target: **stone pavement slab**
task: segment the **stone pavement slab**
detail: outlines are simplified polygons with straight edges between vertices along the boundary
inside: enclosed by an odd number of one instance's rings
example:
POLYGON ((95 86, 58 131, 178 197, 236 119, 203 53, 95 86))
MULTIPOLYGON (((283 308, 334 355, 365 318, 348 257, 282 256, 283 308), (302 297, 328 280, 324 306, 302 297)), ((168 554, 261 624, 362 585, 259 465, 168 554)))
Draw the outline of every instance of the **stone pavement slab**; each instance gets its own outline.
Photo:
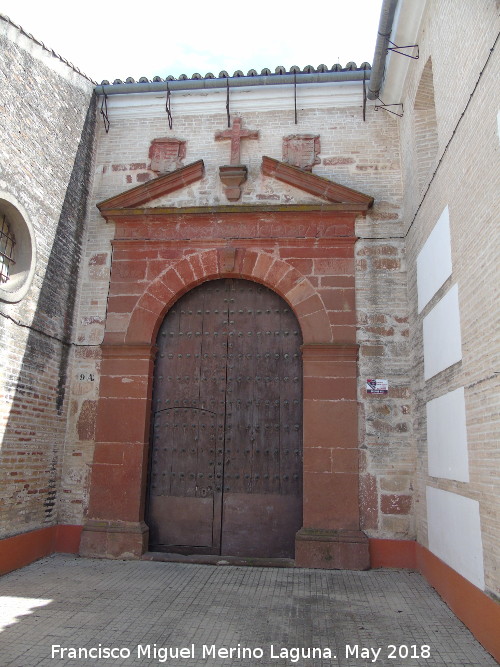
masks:
POLYGON ((363 572, 221 566, 163 562, 93 560, 58 554, 0 578, 0 667, 141 667, 162 665, 189 667, 364 667, 368 665, 399 667, 489 667, 497 664, 419 574, 410 571, 378 570, 363 572))

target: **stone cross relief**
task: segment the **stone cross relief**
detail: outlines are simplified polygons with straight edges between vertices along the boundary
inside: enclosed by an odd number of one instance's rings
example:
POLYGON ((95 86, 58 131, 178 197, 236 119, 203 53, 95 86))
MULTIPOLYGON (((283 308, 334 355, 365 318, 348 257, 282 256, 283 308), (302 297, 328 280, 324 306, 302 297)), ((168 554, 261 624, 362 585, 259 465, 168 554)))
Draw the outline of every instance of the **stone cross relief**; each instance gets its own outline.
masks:
POLYGON ((259 131, 253 130, 247 130, 242 128, 242 119, 236 116, 233 121, 232 128, 222 131, 215 132, 215 141, 219 141, 230 140, 231 144, 230 149, 230 161, 229 165, 219 167, 219 173, 221 180, 225 187, 225 192, 226 196, 229 201, 237 201, 241 195, 241 185, 246 181, 247 175, 247 167, 241 164, 241 154, 240 152, 242 139, 259 139, 259 131))

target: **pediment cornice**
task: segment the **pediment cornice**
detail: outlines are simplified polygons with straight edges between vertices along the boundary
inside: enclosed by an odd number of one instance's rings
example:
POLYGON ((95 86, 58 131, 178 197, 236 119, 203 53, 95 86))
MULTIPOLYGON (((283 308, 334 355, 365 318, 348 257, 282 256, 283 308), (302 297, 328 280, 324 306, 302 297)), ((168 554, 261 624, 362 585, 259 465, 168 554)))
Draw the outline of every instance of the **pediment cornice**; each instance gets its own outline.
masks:
POLYGON ((371 207, 374 201, 373 197, 334 182, 299 168, 263 155, 262 164, 262 173, 267 176, 271 177, 310 194, 314 195, 333 203, 355 205, 360 207, 356 210, 364 211, 371 207))
POLYGON ((323 199, 325 203, 297 205, 281 205, 273 206, 258 204, 251 204, 223 206, 194 206, 186 207, 150 206, 151 202, 183 188, 203 178, 205 171, 203 159, 121 193, 98 203, 97 207, 106 220, 129 217, 158 216, 181 214, 197 214, 208 215, 216 213, 247 213, 291 211, 301 212, 310 211, 339 211, 357 213, 365 211, 373 205, 373 198, 365 194, 272 158, 264 156, 262 160, 262 173, 295 188, 323 199))
POLYGON ((204 174, 204 163, 202 159, 197 161, 163 176, 156 178, 113 197, 107 199, 97 204, 99 211, 106 217, 105 213, 109 210, 135 208, 140 207, 154 200, 185 187, 201 179, 204 174))

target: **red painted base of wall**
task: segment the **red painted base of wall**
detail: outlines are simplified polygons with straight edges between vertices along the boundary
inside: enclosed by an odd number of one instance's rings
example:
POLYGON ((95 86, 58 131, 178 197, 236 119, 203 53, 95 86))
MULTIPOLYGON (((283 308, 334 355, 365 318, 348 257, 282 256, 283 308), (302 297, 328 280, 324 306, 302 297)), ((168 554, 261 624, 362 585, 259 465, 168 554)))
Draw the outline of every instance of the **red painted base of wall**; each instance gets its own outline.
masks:
MULTIPOLYGON (((500 605, 460 575, 425 548, 413 541, 370 539, 369 544, 371 568, 392 568, 413 569, 419 571, 435 589, 456 615, 470 630, 478 640, 496 659, 500 662, 500 605)), ((82 526, 72 525, 60 525, 37 530, 0 540, 0 575, 12 571, 53 553, 79 553, 82 526)))
POLYGON ((0 575, 25 566, 39 559, 54 553, 78 553, 79 549, 82 526, 74 525, 58 525, 32 531, 0 540, 0 575))
POLYGON ((387 568, 418 569, 416 557, 416 542, 409 540, 396 540, 369 538, 370 564, 371 568, 387 568))
POLYGON ((370 539, 370 556, 372 568, 395 568, 414 569, 420 572, 462 622, 466 625, 476 638, 495 659, 500 662, 500 605, 421 545, 413 541, 370 539))
POLYGON ((471 631, 478 640, 493 656, 500 663, 500 605, 464 578, 421 545, 416 544, 416 552, 418 569, 427 580, 436 590, 455 614, 471 631))

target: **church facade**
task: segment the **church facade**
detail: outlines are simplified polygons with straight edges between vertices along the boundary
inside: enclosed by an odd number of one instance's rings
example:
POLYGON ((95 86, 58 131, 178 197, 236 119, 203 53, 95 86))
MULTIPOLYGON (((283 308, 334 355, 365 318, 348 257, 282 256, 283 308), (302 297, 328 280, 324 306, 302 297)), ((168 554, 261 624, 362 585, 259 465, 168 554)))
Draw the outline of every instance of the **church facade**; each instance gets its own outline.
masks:
POLYGON ((2 406, 0 565, 5 572, 56 550, 108 558, 140 558, 147 552, 294 560, 297 566, 327 568, 405 567, 420 570, 486 647, 498 656, 499 537, 498 508, 499 363, 498 227, 499 135, 497 2, 383 2, 380 34, 391 33, 392 51, 380 37, 373 64, 212 75, 96 84, 6 18, 0 18, 4 80, 0 151, 2 406))

